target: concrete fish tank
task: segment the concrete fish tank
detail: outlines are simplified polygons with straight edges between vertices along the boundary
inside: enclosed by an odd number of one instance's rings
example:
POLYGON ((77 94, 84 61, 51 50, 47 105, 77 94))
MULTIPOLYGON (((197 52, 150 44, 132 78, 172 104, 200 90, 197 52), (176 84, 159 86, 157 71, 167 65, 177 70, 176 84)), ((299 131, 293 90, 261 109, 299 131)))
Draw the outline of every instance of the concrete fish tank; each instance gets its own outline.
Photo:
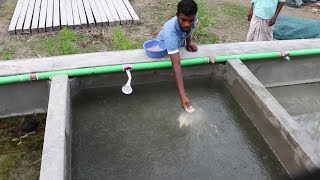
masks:
POLYGON ((319 168, 319 122, 318 118, 319 106, 319 56, 316 48, 320 48, 319 38, 311 40, 297 40, 256 43, 245 43, 200 45, 197 53, 190 53, 180 49, 186 90, 192 106, 197 110, 191 114, 185 114, 181 109, 170 60, 163 58, 147 58, 143 49, 120 52, 106 52, 53 57, 37 59, 5 61, 0 63, 0 111, 1 123, 8 122, 8 118, 33 114, 45 114, 45 127, 42 151, 36 171, 40 179, 51 177, 56 179, 275 179, 291 177, 319 168), (129 79, 132 90, 129 95, 124 94, 121 89, 129 79), (290 56, 290 61, 286 60, 283 54, 290 56))

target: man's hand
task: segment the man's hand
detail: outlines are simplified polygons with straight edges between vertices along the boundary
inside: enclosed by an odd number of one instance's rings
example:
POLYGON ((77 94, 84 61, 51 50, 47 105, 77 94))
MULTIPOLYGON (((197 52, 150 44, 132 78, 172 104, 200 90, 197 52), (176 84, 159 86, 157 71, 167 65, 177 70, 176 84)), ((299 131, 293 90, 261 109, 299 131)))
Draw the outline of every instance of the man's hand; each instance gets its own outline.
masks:
POLYGON ((249 12, 247 16, 248 21, 251 21, 253 14, 253 12, 249 12))
POLYGON ((269 20, 269 26, 273 26, 275 24, 277 17, 281 10, 284 4, 284 2, 279 2, 275 13, 273 17, 269 20))
POLYGON ((276 20, 276 16, 273 16, 269 21, 269 26, 273 26, 275 24, 276 20))
POLYGON ((254 5, 252 2, 251 7, 247 16, 248 21, 251 21, 253 14, 254 5))
POLYGON ((186 47, 187 50, 191 52, 196 52, 198 49, 196 45, 192 44, 187 44, 186 47))
POLYGON ((182 98, 181 96, 181 106, 185 111, 189 106, 189 100, 185 94, 182 98))

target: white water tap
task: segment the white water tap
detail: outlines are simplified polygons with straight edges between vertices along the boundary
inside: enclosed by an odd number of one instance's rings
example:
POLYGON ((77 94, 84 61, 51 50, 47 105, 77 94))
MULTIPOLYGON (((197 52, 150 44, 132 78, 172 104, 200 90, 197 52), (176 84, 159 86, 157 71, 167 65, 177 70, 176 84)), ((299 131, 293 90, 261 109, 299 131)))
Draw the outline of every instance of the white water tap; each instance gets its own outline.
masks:
POLYGON ((130 68, 128 68, 125 70, 128 77, 127 83, 122 87, 122 91, 123 93, 128 95, 132 93, 133 90, 131 86, 131 82, 132 78, 131 75, 130 68))

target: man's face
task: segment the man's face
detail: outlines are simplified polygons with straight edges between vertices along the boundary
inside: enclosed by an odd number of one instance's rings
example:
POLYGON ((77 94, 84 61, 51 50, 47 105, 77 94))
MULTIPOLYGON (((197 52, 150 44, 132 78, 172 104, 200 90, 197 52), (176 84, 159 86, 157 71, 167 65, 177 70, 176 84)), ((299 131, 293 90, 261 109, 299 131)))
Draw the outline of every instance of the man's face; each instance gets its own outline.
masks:
POLYGON ((187 16, 180 12, 178 14, 177 12, 178 21, 180 26, 182 30, 182 31, 186 32, 190 31, 193 24, 195 20, 196 15, 195 14, 187 16))

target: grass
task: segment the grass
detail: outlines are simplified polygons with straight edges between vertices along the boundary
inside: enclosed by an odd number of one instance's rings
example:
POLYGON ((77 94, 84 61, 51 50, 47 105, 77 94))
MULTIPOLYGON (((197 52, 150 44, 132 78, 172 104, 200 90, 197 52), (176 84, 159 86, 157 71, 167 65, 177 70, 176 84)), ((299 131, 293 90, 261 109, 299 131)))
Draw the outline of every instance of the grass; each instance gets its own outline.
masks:
POLYGON ((197 4, 198 4, 198 19, 197 26, 194 32, 193 33, 193 37, 196 39, 200 39, 202 37, 207 37, 208 35, 208 31, 205 30, 210 27, 213 23, 213 21, 208 14, 208 10, 203 2, 203 0, 199 0, 197 4))
POLYGON ((132 39, 129 38, 120 27, 121 26, 117 26, 114 30, 110 41, 112 51, 113 50, 125 50, 134 49, 136 46, 132 40, 132 39))
MULTIPOLYGON (((15 7, 15 0, 7 0, 7 1, 3 3, 0 7, 0 30, 6 28, 6 24, 9 24, 11 19, 12 13, 14 11, 15 7)), ((16 48, 10 48, 15 46, 7 45, 4 41, 1 32, 0 33, 0 60, 9 60, 14 59, 14 55, 16 54, 16 48)))
POLYGON ((212 14, 210 14, 210 10, 207 5, 203 0, 199 0, 197 1, 198 7, 198 20, 197 25, 195 29, 192 34, 193 39, 198 43, 201 44, 216 43, 218 38, 217 37, 215 34, 209 32, 208 29, 212 26, 214 22, 213 21, 212 14))
POLYGON ((75 32, 72 31, 66 28, 63 29, 63 30, 59 32, 59 45, 58 47, 60 54, 66 55, 64 54, 73 54, 77 53, 78 49, 77 50, 74 40, 75 42, 75 36, 76 36, 75 32))
POLYGON ((65 28, 59 32, 57 37, 56 38, 52 37, 49 37, 46 41, 46 45, 47 53, 50 55, 61 55, 74 54, 80 51, 77 49, 75 41, 76 33, 72 31, 67 28, 65 28))
POLYGON ((2 51, 0 51, 0 59, 5 60, 9 60, 13 59, 14 56, 16 52, 15 49, 5 49, 2 51))
MULTIPOLYGON (((177 3, 178 5, 179 0, 163 0, 165 1, 161 3, 161 6, 157 6, 156 10, 153 11, 153 17, 160 26, 162 26, 166 21, 170 19, 174 16, 176 15, 177 7, 177 3)), ((160 31, 160 28, 159 29, 160 31)))
POLYGON ((248 28, 248 22, 246 18, 247 14, 249 10, 249 7, 229 1, 225 1, 218 3, 214 6, 211 7, 210 12, 210 13, 214 20, 214 26, 210 27, 210 31, 214 32, 218 37, 214 38, 212 36, 211 43, 215 41, 220 43, 237 42, 245 41, 246 36, 248 28))
POLYGON ((233 18, 236 20, 239 20, 246 21, 246 17, 248 13, 250 8, 237 4, 228 2, 224 2, 223 5, 223 10, 224 14, 233 18))
POLYGON ((0 6, 0 19, 3 21, 7 21, 8 23, 11 19, 12 14, 16 6, 16 0, 6 0, 8 1, 4 2, 2 6, 0 6))
POLYGON ((47 51, 49 55, 54 55, 55 44, 53 38, 51 37, 47 39, 46 44, 47 51))
POLYGON ((125 50, 134 49, 142 45, 142 40, 136 40, 136 44, 129 36, 127 36, 120 26, 116 26, 112 32, 111 37, 105 37, 102 32, 102 30, 91 34, 88 34, 79 32, 75 32, 71 30, 66 28, 60 31, 57 35, 53 35, 45 39, 45 44, 46 50, 48 55, 63 55, 79 53, 90 52, 95 52, 100 50, 104 48, 99 46, 111 46, 108 50, 125 50))

